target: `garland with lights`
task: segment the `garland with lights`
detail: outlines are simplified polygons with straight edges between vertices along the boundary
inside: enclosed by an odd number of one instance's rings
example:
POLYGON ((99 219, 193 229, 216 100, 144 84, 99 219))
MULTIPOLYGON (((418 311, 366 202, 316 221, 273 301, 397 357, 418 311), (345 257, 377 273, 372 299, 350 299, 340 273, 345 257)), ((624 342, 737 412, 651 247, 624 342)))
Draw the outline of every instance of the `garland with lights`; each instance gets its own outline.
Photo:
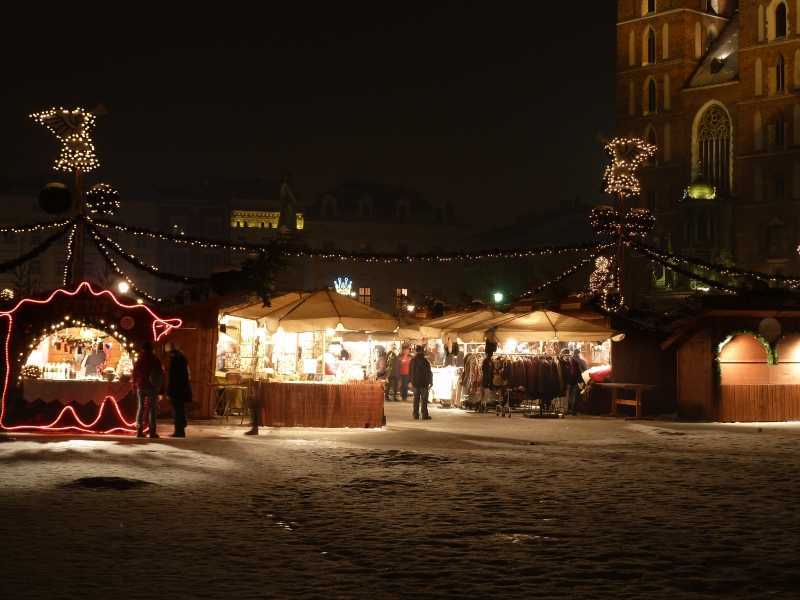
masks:
POLYGON ((71 226, 67 241, 66 250, 66 259, 63 272, 62 283, 65 287, 70 280, 72 275, 72 257, 75 249, 76 235, 78 226, 78 222, 71 226))
POLYGON ((87 225, 91 233, 96 236, 96 239, 103 237, 103 243, 108 245, 112 252, 133 266, 158 278, 168 281, 187 284, 198 284, 206 282, 208 279, 175 274, 163 271, 156 266, 147 264, 143 260, 132 253, 128 252, 115 240, 107 236, 102 236, 89 220, 87 225))
POLYGON ((52 244, 65 235, 68 228, 65 226, 49 236, 29 251, 11 260, 0 263, 0 272, 5 272, 14 269, 27 262, 36 258, 49 249, 52 244))
POLYGON ((676 265, 672 260, 662 258, 659 254, 651 252, 642 246, 639 250, 642 255, 670 270, 684 276, 704 284, 711 288, 727 293, 736 294, 742 290, 739 287, 728 285, 693 272, 687 268, 676 265))
POLYGON ((125 281, 135 293, 145 298, 149 301, 158 303, 162 302, 162 298, 155 296, 138 287, 122 269, 112 255, 110 250, 104 244, 91 227, 89 230, 92 236, 95 245, 107 263, 117 275, 125 281))
POLYGON ((634 245, 635 250, 659 256, 662 260, 666 260, 717 274, 721 276, 749 278, 773 284, 781 284, 793 289, 800 286, 800 276, 772 274, 735 268, 697 258, 666 252, 658 248, 641 243, 634 245))
POLYGON ((574 264, 556 276, 534 288, 523 293, 520 297, 525 298, 535 295, 554 285, 555 285, 577 272, 595 259, 604 247, 598 247, 597 251, 591 255, 574 264))
POLYGON ((90 214, 96 214, 98 213, 113 216, 120 208, 119 192, 110 185, 106 183, 97 183, 90 188, 86 194, 86 206, 90 214))
POLYGON ((39 232, 63 227, 71 223, 74 220, 71 218, 56 221, 46 222, 18 226, 0 227, 0 234, 23 234, 39 232))

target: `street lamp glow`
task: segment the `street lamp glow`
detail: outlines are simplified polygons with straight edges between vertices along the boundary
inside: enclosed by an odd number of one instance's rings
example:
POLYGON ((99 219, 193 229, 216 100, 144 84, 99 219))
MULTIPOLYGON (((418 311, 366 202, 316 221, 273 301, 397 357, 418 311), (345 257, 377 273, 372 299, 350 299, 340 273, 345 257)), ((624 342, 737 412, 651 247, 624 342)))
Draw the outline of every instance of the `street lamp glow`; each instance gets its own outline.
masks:
POLYGON ((125 281, 121 281, 117 284, 117 288, 119 292, 119 293, 124 294, 128 293, 130 289, 130 285, 125 281))
POLYGON ((498 304, 502 303, 504 299, 504 294, 501 292, 495 292, 493 295, 494 303, 498 304))

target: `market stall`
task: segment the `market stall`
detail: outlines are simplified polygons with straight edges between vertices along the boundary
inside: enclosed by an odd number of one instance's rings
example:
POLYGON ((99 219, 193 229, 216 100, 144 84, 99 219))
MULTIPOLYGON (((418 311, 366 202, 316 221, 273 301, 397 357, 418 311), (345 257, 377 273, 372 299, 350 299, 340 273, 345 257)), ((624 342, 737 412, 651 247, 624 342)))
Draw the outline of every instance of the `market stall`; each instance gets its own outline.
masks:
POLYGON ((332 290, 323 290, 318 292, 293 294, 279 297, 268 307, 262 306, 222 311, 221 324, 226 327, 218 348, 218 365, 227 378, 235 362, 239 360, 238 373, 244 378, 253 381, 250 392, 257 396, 264 410, 263 424, 279 426, 285 425, 330 427, 349 426, 380 426, 383 420, 383 384, 375 381, 375 341, 388 333, 396 335, 399 323, 397 319, 332 290), (257 340, 260 354, 247 350, 255 346, 257 340), (249 351, 252 358, 248 361, 246 355, 249 351))
POLYGON ((581 371, 602 365, 610 366, 611 338, 616 332, 603 326, 551 311, 540 310, 522 314, 510 314, 451 330, 461 340, 474 343, 492 344, 496 350, 488 354, 491 365, 491 380, 488 386, 484 385, 483 365, 488 353, 480 350, 467 355, 460 383, 461 403, 467 406, 479 406, 486 409, 488 396, 492 403, 531 405, 534 401, 540 409, 553 406, 554 400, 565 397, 569 380, 574 378, 575 368, 581 371), (585 365, 574 360, 573 354, 576 349, 580 350, 585 365))
POLYGON ((0 428, 21 431, 77 431, 90 433, 133 432, 136 403, 132 393, 131 373, 138 349, 145 341, 158 342, 182 324, 180 319, 163 319, 142 303, 126 304, 107 290, 96 291, 86 282, 72 290, 56 290, 45 298, 23 299, 8 311, 0 312, 0 332, 8 349, 3 367, 6 384, 3 391, 0 428))

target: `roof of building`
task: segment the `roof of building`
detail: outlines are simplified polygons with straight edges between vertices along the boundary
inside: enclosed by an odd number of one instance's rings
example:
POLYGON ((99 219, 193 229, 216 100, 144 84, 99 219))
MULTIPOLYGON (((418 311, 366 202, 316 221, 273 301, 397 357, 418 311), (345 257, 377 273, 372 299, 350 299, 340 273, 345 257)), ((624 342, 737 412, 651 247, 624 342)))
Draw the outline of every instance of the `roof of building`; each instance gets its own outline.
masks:
POLYGON ((691 79, 687 87, 692 88, 704 87, 726 83, 738 80, 739 76, 739 63, 738 59, 740 27, 738 12, 731 19, 706 54, 691 79))

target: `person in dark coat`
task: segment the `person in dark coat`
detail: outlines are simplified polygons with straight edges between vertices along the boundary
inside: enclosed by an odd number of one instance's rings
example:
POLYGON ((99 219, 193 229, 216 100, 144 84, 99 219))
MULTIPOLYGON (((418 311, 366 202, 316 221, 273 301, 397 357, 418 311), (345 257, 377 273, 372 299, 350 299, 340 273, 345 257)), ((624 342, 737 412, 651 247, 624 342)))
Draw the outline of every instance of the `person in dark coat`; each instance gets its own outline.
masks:
POLYGON ((423 420, 430 420, 431 418, 428 412, 428 401, 429 391, 433 384, 433 380, 431 364, 425 355, 425 350, 422 346, 418 346, 416 350, 416 357, 411 361, 410 370, 410 380, 414 390, 413 415, 413 419, 420 419, 420 413, 423 420))
POLYGON ((152 342, 144 342, 140 354, 133 368, 132 378, 138 401, 136 416, 137 437, 144 437, 144 426, 145 412, 147 412, 149 432, 149 438, 158 438, 157 427, 158 399, 164 392, 164 372, 160 359, 154 354, 152 342))
POLYGON ((164 348, 169 359, 168 374, 168 381, 166 391, 172 406, 174 421, 174 431, 170 437, 185 437, 185 431, 187 424, 185 405, 192 401, 192 394, 188 362, 185 356, 173 342, 167 342, 164 348))

